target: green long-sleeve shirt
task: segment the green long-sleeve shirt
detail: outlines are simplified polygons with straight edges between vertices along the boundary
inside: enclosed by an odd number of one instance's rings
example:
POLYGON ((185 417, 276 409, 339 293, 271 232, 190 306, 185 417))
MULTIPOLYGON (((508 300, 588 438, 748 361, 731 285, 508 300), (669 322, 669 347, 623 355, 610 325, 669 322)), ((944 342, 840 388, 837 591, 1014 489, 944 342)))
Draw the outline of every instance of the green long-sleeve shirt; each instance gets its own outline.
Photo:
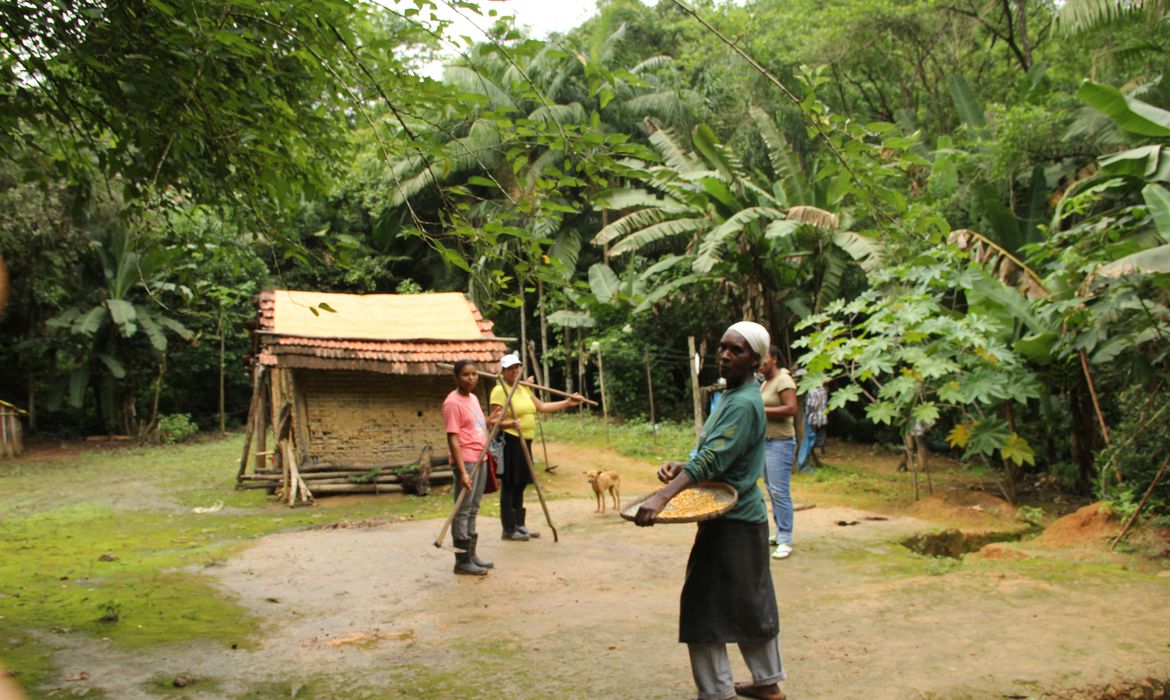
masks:
POLYGON ((723 518, 753 522, 767 522, 767 511, 763 496, 756 484, 764 472, 764 441, 766 422, 763 405, 758 387, 755 382, 749 380, 737 388, 727 391, 705 423, 699 437, 695 454, 682 469, 694 482, 715 481, 727 483, 738 491, 738 502, 723 518))

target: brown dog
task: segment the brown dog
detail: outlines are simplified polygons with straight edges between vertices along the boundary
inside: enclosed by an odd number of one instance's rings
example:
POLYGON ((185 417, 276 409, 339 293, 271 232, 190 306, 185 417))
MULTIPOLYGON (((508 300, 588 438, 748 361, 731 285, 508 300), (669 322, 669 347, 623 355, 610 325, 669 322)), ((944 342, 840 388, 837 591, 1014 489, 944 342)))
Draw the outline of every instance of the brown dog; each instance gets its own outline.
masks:
POLYGON ((620 510, 620 487, 621 477, 616 471, 587 470, 583 472, 595 493, 597 504, 596 512, 605 513, 605 495, 607 491, 612 499, 614 510, 620 510))

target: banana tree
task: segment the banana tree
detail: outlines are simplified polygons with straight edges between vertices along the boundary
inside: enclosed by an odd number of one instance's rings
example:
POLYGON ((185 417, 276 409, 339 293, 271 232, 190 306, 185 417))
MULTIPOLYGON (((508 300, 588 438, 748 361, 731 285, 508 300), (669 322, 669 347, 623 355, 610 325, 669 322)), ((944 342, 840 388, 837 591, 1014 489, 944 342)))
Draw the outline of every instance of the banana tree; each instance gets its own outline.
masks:
POLYGON ((140 252, 131 247, 129 237, 124 228, 112 227, 97 231, 92 235, 91 250, 101 274, 94 285, 98 296, 93 302, 69 308, 48 322, 48 326, 78 340, 81 348, 80 357, 65 378, 53 403, 59 405, 63 397, 76 409, 83 406, 89 388, 93 385, 101 418, 108 429, 130 434, 140 427, 130 378, 135 356, 127 346, 137 339, 145 337, 153 351, 157 365, 156 392, 164 372, 169 333, 189 341, 193 334, 184 324, 167 314, 160 298, 177 294, 189 296, 188 289, 165 282, 166 258, 160 251, 140 252))

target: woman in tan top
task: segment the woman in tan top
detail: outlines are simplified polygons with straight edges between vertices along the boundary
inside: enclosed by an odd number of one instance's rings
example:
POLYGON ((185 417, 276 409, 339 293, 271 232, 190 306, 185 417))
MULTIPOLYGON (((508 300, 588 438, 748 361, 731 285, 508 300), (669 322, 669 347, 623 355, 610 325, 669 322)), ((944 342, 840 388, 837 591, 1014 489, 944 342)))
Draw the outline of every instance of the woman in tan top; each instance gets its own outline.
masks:
POLYGON ((785 559, 792 553, 793 509, 790 488, 791 475, 794 469, 796 448, 794 418, 797 410, 796 383, 789 371, 780 366, 780 349, 772 344, 769 349, 769 356, 763 359, 759 368, 765 380, 760 389, 767 421, 765 435, 765 479, 771 500, 773 516, 778 530, 771 543, 777 545, 772 557, 776 559, 785 559))

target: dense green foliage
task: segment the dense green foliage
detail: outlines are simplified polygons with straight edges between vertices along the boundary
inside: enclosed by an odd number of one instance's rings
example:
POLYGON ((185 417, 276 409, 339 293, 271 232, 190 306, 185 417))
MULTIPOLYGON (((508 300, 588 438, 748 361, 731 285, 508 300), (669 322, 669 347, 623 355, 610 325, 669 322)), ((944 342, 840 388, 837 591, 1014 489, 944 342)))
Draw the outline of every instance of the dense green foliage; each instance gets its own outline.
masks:
POLYGON ((1051 472, 1072 488, 1139 501, 1170 444, 1135 397, 1164 394, 1170 371, 1165 339, 1170 331, 1170 101, 1166 4, 1089 2, 828 2, 756 0, 744 3, 602 0, 595 16, 565 35, 534 39, 475 3, 452 3, 486 29, 478 37, 452 37, 429 0, 394 5, 188 0, 115 3, 77 0, 55 4, 9 3, 0 15, 0 250, 14 283, 0 330, 0 395, 32 409, 35 431, 153 433, 162 414, 186 414, 205 427, 219 421, 238 423, 247 402, 246 356, 251 297, 266 285, 357 292, 465 290, 497 324, 497 332, 534 342, 541 379, 598 395, 601 359, 611 414, 627 419, 653 417, 686 419, 690 411, 688 336, 697 339, 703 385, 716 379, 710 351, 726 323, 744 316, 766 322, 792 361, 809 367, 803 388, 827 381, 834 398, 834 430, 860 435, 877 423, 889 439, 926 431, 1019 480, 1027 472, 1051 472), (439 51, 447 51, 442 80, 423 77, 423 69, 439 51), (1141 442, 1141 455, 1117 447, 1141 442))

